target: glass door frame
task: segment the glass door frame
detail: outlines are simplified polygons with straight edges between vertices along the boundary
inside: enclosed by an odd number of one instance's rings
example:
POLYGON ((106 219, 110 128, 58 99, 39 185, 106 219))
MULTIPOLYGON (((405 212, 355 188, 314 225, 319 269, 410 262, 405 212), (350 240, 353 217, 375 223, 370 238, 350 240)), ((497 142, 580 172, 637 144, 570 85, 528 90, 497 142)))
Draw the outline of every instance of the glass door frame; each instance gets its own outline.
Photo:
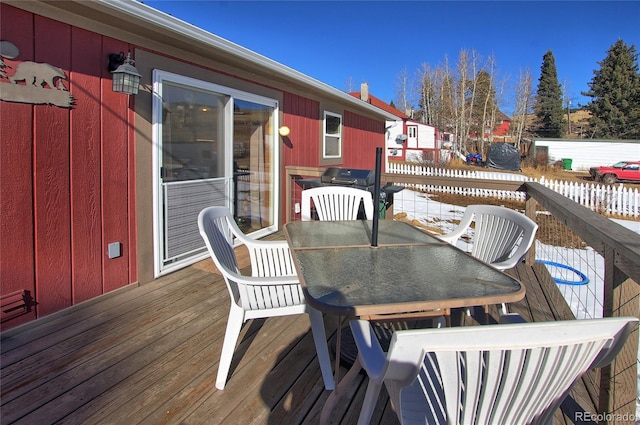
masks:
POLYGON ((231 209, 234 204, 233 176, 234 170, 233 162, 234 104, 235 99, 256 103, 273 108, 271 120, 273 130, 270 135, 272 144, 271 171, 271 182, 270 199, 272 224, 268 226, 251 233, 252 237, 261 237, 275 232, 279 229, 280 205, 280 149, 277 131, 279 127, 279 105, 278 100, 198 79, 157 69, 153 69, 152 111, 152 141, 153 217, 154 273, 156 277, 172 272, 208 257, 204 242, 201 243, 204 251, 187 259, 178 261, 169 265, 164 265, 164 257, 163 202, 161 169, 162 165, 162 83, 168 82, 214 93, 220 95, 228 96, 228 101, 224 108, 223 129, 225 159, 224 164, 224 177, 228 182, 226 206, 231 209))

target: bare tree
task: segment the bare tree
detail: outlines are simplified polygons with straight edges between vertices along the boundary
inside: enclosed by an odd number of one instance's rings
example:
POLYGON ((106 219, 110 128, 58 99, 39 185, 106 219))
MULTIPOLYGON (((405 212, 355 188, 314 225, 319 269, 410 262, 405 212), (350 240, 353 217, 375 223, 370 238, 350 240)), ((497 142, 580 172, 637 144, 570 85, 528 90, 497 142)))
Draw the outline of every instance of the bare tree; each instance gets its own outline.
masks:
POLYGON ((426 124, 433 125, 435 121, 435 106, 436 102, 435 95, 435 82, 434 73, 428 64, 424 63, 422 65, 422 69, 418 71, 419 75, 418 81, 419 81, 420 98, 419 103, 420 110, 422 111, 421 117, 421 121, 426 124))
MULTIPOLYGON (((500 111, 499 105, 503 102, 505 91, 509 81, 508 77, 503 77, 498 80, 496 75, 494 77, 495 97, 493 101, 493 106, 491 109, 491 115, 489 123, 492 129, 496 127, 497 116, 500 111)), ((493 142, 493 136, 491 136, 488 142, 493 142)))
POLYGON ((432 125, 443 131, 455 133, 455 121, 453 117, 454 112, 454 101, 453 80, 450 74, 450 70, 447 63, 443 64, 439 64, 436 68, 430 69, 427 65, 423 65, 421 79, 422 83, 420 88, 421 92, 420 106, 425 117, 425 123, 432 125))
POLYGON ((521 70, 515 92, 516 98, 514 113, 512 117, 512 127, 511 129, 516 141, 516 145, 519 149, 526 125, 526 118, 532 109, 533 101, 533 78, 529 69, 528 68, 524 70, 521 70))
POLYGON ((411 79, 406 67, 399 73, 397 78, 396 87, 396 107, 406 114, 411 108, 409 99, 410 95, 411 83, 411 79))
POLYGON ((474 65, 470 57, 468 51, 463 49, 459 52, 456 70, 457 72, 457 87, 455 99, 456 112, 456 119, 458 123, 457 145, 455 147, 457 152, 463 152, 463 148, 469 136, 469 131, 470 125, 468 111, 470 107, 468 103, 468 99, 471 83, 474 79, 470 69, 474 65))
POLYGON ((447 55, 445 57, 445 61, 442 70, 442 76, 443 80, 441 88, 441 97, 443 114, 441 118, 447 131, 453 134, 454 138, 453 142, 455 144, 459 137, 459 127, 460 121, 458 118, 458 110, 456 106, 455 78, 452 74, 447 55))
POLYGON ((484 67, 488 79, 487 84, 488 86, 484 92, 482 108, 482 116, 481 121, 483 130, 482 135, 481 150, 484 154, 484 128, 485 126, 489 128, 489 142, 493 142, 493 128, 495 127, 496 113, 497 112, 495 83, 496 79, 496 65, 494 56, 490 55, 484 67))
POLYGON ((469 94, 464 96, 464 101, 468 106, 468 117, 465 121, 467 122, 467 139, 474 126, 478 129, 476 132, 478 138, 482 139, 483 135, 483 125, 484 121, 482 119, 478 124, 475 110, 476 102, 478 101, 479 91, 479 82, 478 78, 479 72, 479 66, 480 56, 477 51, 472 50, 469 62, 470 71, 469 74, 471 78, 469 79, 470 88, 469 94))
POLYGON ((356 91, 354 89, 355 85, 352 76, 349 76, 345 84, 345 90, 348 94, 349 93, 356 91))
MULTIPOLYGON (((486 128, 493 129, 498 118, 499 106, 498 99, 502 100, 508 79, 498 81, 495 56, 491 56, 483 63, 480 55, 475 51, 460 50, 454 70, 450 65, 446 55, 443 63, 434 67, 424 62, 417 73, 416 83, 413 87, 416 103, 421 111, 422 122, 433 125, 442 131, 453 134, 454 149, 460 154, 472 132, 478 135, 478 151, 484 151, 486 128)), ((407 109, 411 101, 408 83, 409 78, 405 70, 400 77, 399 104, 407 109)), ((493 136, 490 130, 488 141, 491 141, 493 136)))
POLYGON ((439 65, 434 71, 433 75, 435 84, 434 97, 435 101, 434 114, 434 118, 431 124, 442 130, 453 133, 453 124, 452 111, 453 107, 452 98, 452 91, 451 76, 447 73, 449 69, 439 65))

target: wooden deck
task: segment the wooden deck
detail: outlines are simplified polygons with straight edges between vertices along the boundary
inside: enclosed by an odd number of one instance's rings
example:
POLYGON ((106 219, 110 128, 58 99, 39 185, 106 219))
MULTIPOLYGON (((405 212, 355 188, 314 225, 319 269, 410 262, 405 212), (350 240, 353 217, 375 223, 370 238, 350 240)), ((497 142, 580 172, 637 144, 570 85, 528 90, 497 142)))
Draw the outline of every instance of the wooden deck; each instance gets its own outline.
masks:
MULTIPOLYGON (((118 291, 1 334, 1 424, 276 424, 312 424, 318 422, 320 410, 329 393, 323 386, 307 315, 249 321, 243 329, 225 391, 218 391, 214 385, 228 310, 229 296, 222 280, 209 259, 148 284, 118 291)), ((527 287, 527 298, 510 309, 530 320, 545 321, 572 316, 544 267, 520 265, 512 271, 527 287)), ((355 424, 366 389, 366 378, 361 374, 349 394, 342 397, 331 418, 335 424, 355 424)), ((563 406, 572 420, 574 411, 595 412, 593 400, 586 389, 593 389, 589 382, 577 385, 563 406)), ((371 424, 398 424, 397 420, 383 393, 371 424)), ((325 322, 329 339, 335 335, 336 322, 328 317, 325 322)), ((557 414, 554 424, 573 423, 561 414, 557 414)), ((461 314, 453 317, 453 325, 460 325, 461 314)), ((246 256, 241 253, 243 264, 248 264, 246 256)), ((465 325, 475 325, 472 320, 466 319, 465 325)))

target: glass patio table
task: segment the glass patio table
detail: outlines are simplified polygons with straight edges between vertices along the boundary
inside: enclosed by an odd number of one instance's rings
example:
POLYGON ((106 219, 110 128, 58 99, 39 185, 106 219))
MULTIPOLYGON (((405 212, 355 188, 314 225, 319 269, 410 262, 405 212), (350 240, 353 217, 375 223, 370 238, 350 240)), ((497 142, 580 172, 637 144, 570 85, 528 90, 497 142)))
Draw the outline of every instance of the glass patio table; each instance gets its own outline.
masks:
POLYGON ((518 281, 457 248, 406 223, 392 220, 379 220, 377 247, 371 246, 372 222, 363 220, 350 221, 302 221, 286 223, 285 232, 308 304, 321 311, 340 316, 355 316, 372 320, 381 315, 417 313, 423 311, 515 302, 524 298, 525 289, 518 281))
MULTIPOLYGON (((297 272, 308 304, 320 311, 338 316, 338 329, 343 316, 354 316, 370 320, 432 316, 439 311, 446 312, 454 308, 515 302, 525 298, 525 288, 515 279, 453 246, 406 223, 392 220, 379 220, 377 246, 372 246, 373 221, 356 220, 351 221, 300 221, 287 223, 284 227, 297 272)), ((340 342, 341 331, 337 331, 335 376, 337 387, 327 400, 321 414, 320 423, 325 424, 339 396, 353 380, 361 368, 356 355, 353 365, 343 380, 339 382, 340 342)))

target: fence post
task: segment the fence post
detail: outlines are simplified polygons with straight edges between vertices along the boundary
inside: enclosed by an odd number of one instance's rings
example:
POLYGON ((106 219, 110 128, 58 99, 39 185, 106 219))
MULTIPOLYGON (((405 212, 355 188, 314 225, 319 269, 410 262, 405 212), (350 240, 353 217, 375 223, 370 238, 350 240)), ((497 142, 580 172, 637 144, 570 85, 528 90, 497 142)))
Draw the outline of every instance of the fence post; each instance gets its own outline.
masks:
MULTIPOLYGON (((633 331, 621 351, 611 364, 600 369, 599 382, 599 413, 605 415, 606 423, 636 425, 637 372, 638 328, 633 331)), ((640 317, 640 285, 628 277, 615 265, 616 253, 612 247, 605 246, 604 296, 603 301, 603 317, 620 317, 627 316, 640 317)))
MULTIPOLYGON (((536 211, 537 209, 537 201, 526 192, 525 203, 525 215, 532 220, 537 223, 536 211)), ((535 261, 535 241, 525 256, 524 261, 526 265, 532 266, 535 261)))

